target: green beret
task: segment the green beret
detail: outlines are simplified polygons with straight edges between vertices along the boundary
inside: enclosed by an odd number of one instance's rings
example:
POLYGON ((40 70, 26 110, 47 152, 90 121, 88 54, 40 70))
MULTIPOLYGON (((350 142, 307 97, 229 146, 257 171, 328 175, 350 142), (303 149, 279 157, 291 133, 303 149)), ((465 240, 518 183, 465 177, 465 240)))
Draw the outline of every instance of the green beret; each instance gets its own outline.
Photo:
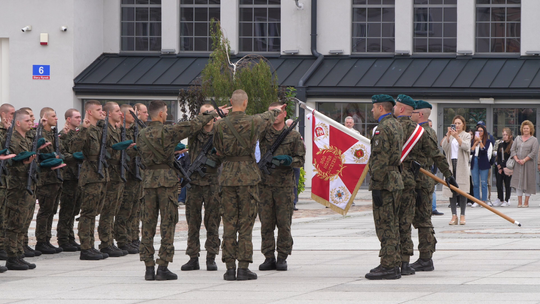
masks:
POLYGON ((2 149, 4 150, 0 150, 0 155, 2 155, 6 154, 7 156, 8 149, 2 149))
POLYGON ((413 100, 410 96, 403 94, 399 94, 397 98, 397 102, 399 102, 407 105, 413 107, 411 108, 416 109, 416 103, 414 99, 413 100))
POLYGON ((13 158, 13 161, 22 161, 36 154, 36 153, 32 151, 33 152, 27 151, 23 151, 13 158))
POLYGON ((45 144, 47 141, 45 140, 46 139, 42 137, 38 140, 37 145, 38 148, 45 144))
POLYGON ((113 145, 112 146, 113 149, 116 150, 126 150, 133 142, 133 140, 125 140, 127 141, 120 142, 113 145))
POLYGON ((49 168, 58 166, 63 163, 61 159, 51 158, 40 163, 41 168, 42 167, 46 167, 49 168))
POLYGON ((177 143, 179 144, 176 146, 174 151, 178 151, 183 150, 187 147, 183 144, 181 143, 177 143))
POLYGON ((39 156, 41 160, 46 160, 52 158, 56 158, 56 153, 52 152, 53 153, 40 153, 40 155, 39 156))
POLYGON ((432 109, 432 105, 429 103, 423 100, 417 100, 416 103, 416 109, 426 109, 424 108, 432 109))
POLYGON ((389 95, 384 94, 380 94, 378 95, 373 95, 372 98, 372 102, 373 104, 377 103, 386 102, 390 102, 394 105, 396 104, 395 100, 389 95))
POLYGON ((81 152, 75 152, 74 154, 73 152, 73 157, 77 160, 83 160, 85 159, 83 153, 81 152))

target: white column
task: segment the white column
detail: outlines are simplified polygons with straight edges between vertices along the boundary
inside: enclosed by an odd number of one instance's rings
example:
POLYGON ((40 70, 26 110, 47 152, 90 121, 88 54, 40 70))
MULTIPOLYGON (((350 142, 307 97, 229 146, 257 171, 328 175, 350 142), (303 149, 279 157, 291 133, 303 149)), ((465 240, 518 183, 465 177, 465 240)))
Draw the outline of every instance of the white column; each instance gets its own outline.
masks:
POLYGON ((413 46, 413 24, 414 20, 413 7, 413 0, 400 0, 395 2, 395 51, 409 51, 410 54, 412 54, 413 46))
POLYGON ((472 51, 474 55, 476 50, 475 47, 475 34, 476 24, 475 26, 476 10, 475 1, 467 0, 457 0, 457 51, 472 51))
MULTIPOLYGON (((100 28, 103 33, 103 48, 102 52, 109 53, 116 53, 120 52, 121 42, 121 1, 119 0, 113 1, 103 1, 103 18, 102 20, 103 24, 100 28)), ((76 23, 79 21, 75 20, 73 21, 76 23)), ((79 38, 84 40, 84 37, 79 38)))
POLYGON ((8 38, 0 39, 0 104, 9 103, 9 42, 8 38))
POLYGON ((162 0, 162 49, 174 49, 178 54, 179 48, 180 31, 179 26, 179 0, 162 0))
MULTIPOLYGON (((311 9, 311 0, 300 0, 299 2, 303 5, 302 9, 297 8, 296 3, 292 1, 281 1, 281 53, 286 50, 298 50, 300 55, 311 55, 310 44, 311 9)), ((317 16, 321 16, 320 12, 317 16)))
POLYGON ((239 4, 238 0, 222 0, 221 3, 220 15, 221 21, 221 25, 224 36, 230 41, 231 51, 234 51, 234 53, 238 53, 239 49, 239 38, 239 4))
MULTIPOLYGON (((317 39, 317 44, 318 52, 324 55, 328 55, 330 50, 344 50, 343 54, 347 55, 351 54, 352 34, 352 8, 351 1, 319 0, 317 10, 318 23, 317 30, 318 34, 317 39)), ((307 26, 308 37, 310 37, 311 29, 311 22, 308 22, 301 26, 307 26)))
POLYGON ((538 36, 538 30, 540 27, 540 20, 538 17, 538 12, 540 12, 540 1, 536 0, 521 0, 521 55, 526 55, 526 51, 540 51, 540 40, 538 36))

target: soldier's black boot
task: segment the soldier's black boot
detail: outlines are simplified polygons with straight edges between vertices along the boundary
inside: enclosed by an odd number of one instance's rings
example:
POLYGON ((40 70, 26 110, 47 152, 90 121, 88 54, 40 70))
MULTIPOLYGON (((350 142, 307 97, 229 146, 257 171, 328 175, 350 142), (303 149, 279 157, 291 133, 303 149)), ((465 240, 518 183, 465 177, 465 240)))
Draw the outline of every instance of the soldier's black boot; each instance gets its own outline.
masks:
POLYGON ((119 248, 115 245, 114 244, 109 247, 111 247, 115 250, 121 252, 122 254, 122 256, 128 255, 130 253, 126 250, 124 250, 119 248))
POLYGON ((125 251, 129 254, 135 254, 139 253, 139 251, 133 247, 128 245, 123 245, 118 247, 120 250, 125 251))
POLYGON ((184 271, 199 270, 200 268, 199 261, 198 257, 192 257, 187 263, 181 266, 181 270, 184 271))
POLYGON ((178 278, 178 276, 174 273, 170 271, 167 267, 168 266, 158 266, 157 272, 155 278, 157 280, 177 280, 178 278))
POLYGON ((224 275, 224 280, 231 281, 237 280, 236 279, 236 269, 234 268, 229 268, 224 275))
POLYGON ((148 281, 155 280, 155 267, 153 266, 146 266, 145 279, 146 280, 148 281))
POLYGON ((238 268, 237 275, 237 280, 255 280, 257 279, 257 275, 258 274, 254 273, 247 268, 238 268))
POLYGON ((99 260, 104 259, 103 255, 96 250, 90 249, 86 250, 81 250, 80 256, 80 260, 99 260))
POLYGON ((6 272, 8 270, 7 267, 1 266, 0 267, 0 273, 6 272))
POLYGON ((5 265, 8 270, 27 270, 29 269, 28 265, 20 263, 18 258, 16 257, 8 257, 8 258, 6 261, 6 265, 5 265))
POLYGON ((372 272, 366 274, 364 278, 371 280, 384 280, 382 279, 390 280, 397 279, 401 278, 401 275, 399 267, 395 267, 389 268, 381 267, 372 272))
POLYGON ((66 252, 74 252, 78 251, 78 248, 75 246, 69 243, 65 244, 59 244, 59 248, 60 247, 66 252))
POLYGON ((25 245, 24 247, 23 245, 24 253, 25 257, 32 257, 39 256, 43 253, 41 251, 32 249, 32 248, 27 245, 25 245))
POLYGON ((135 243, 129 243, 126 245, 132 248, 132 249, 136 251, 136 253, 140 253, 140 251, 139 246, 134 244, 135 243))
POLYGON ((81 251, 81 245, 79 244, 74 240, 70 240, 69 243, 71 245, 77 248, 77 251, 81 251))
POLYGON ((287 269, 287 263, 286 259, 284 259, 278 258, 276 264, 275 263, 276 269, 276 270, 281 271, 286 271, 287 269))
POLYGON ((266 258, 264 262, 258 266, 260 271, 275 270, 276 268, 276 261, 275 257, 270 257, 272 258, 266 258))
POLYGON ((0 260, 7 260, 8 256, 7 257, 7 252, 5 250, 1 249, 0 250, 0 260))
POLYGON ((32 263, 30 263, 24 260, 24 256, 20 256, 18 260, 20 264, 27 265, 28 267, 28 269, 34 269, 36 268, 36 264, 32 263))
POLYGON ((217 271, 218 269, 217 265, 215 261, 215 258, 208 258, 207 257, 206 262, 207 271, 217 271))
POLYGON ((414 275, 415 273, 415 269, 414 269, 410 266, 409 262, 402 262, 401 271, 401 275, 414 275))
POLYGON ((111 246, 107 246, 109 247, 101 248, 100 251, 101 253, 105 253, 108 254, 109 257, 119 257, 124 256, 124 255, 123 251, 119 250, 120 249, 117 250, 111 246))
POLYGON ((410 265, 415 271, 433 271, 434 269, 433 260, 431 259, 425 260, 421 258, 420 257, 417 261, 410 265))
POLYGON ((48 245, 46 242, 37 242, 36 246, 35 247, 36 249, 44 254, 53 254, 57 253, 55 249, 49 246, 48 245))
POLYGON ((48 239, 47 244, 50 248, 53 248, 56 252, 57 253, 63 252, 63 248, 59 247, 57 247, 51 244, 49 240, 48 239))
POLYGON ((370 270, 370 272, 375 272, 381 270, 379 269, 383 267, 382 266, 380 263, 378 266, 370 270))

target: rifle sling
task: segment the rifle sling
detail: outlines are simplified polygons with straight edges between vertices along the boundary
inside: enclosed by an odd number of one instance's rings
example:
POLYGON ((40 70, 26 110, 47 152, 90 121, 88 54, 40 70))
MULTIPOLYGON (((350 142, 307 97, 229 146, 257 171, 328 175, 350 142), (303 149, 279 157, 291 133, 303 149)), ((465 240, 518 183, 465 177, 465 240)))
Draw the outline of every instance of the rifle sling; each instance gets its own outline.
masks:
POLYGON ((234 127, 230 121, 229 117, 225 117, 227 118, 224 118, 225 123, 226 123, 232 132, 233 134, 240 144, 244 149, 249 150, 249 148, 246 142, 240 135, 236 129, 234 127))
MULTIPOLYGON (((157 164, 151 167, 162 165, 162 164, 168 166, 168 168, 172 169, 176 171, 171 164, 167 163, 167 159, 165 155, 158 151, 150 142, 145 135, 147 129, 145 129, 140 132, 139 137, 142 138, 145 143, 150 149, 153 152, 156 159, 160 164, 157 164)), ((162 141, 163 143, 164 136, 163 129, 162 132, 162 141)), ((166 167, 161 167, 158 169, 163 169, 166 167)), ((150 166, 146 167, 150 169, 150 166)))

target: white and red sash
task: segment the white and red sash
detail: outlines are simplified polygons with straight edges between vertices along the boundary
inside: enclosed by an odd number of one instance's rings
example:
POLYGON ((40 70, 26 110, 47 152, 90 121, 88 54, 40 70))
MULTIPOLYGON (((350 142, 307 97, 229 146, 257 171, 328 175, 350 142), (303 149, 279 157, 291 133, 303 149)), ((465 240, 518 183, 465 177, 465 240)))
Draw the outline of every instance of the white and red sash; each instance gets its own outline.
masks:
POLYGON ((421 125, 417 124, 416 128, 403 146, 400 162, 402 163, 404 160, 412 150, 417 143, 420 139, 424 132, 424 128, 421 127, 421 125))

